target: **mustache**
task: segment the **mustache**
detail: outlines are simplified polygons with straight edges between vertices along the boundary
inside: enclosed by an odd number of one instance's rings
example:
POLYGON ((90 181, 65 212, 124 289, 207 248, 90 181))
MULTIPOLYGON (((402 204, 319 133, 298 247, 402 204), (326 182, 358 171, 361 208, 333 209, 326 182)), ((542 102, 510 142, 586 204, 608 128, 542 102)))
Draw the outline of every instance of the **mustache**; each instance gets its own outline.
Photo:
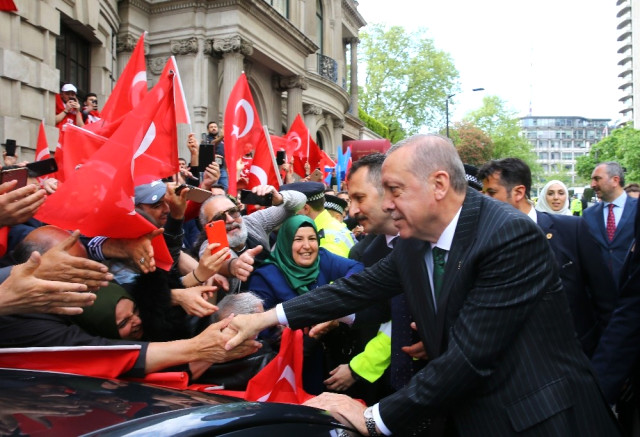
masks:
POLYGON ((242 227, 237 223, 232 223, 227 225, 226 226, 226 231, 228 232, 234 229, 242 227))
POLYGON ((358 221, 366 220, 367 218, 367 216, 362 214, 356 214, 354 217, 355 220, 358 221))

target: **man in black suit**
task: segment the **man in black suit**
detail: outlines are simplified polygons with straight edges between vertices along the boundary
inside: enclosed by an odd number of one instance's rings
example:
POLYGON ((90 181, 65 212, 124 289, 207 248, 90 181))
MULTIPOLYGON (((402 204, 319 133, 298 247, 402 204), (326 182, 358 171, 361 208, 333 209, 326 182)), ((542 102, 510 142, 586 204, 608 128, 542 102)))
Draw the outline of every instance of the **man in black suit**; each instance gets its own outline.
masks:
MULTIPOLYGON (((447 415, 461 436, 569 436, 619 436, 616 421, 603 398, 588 362, 574 334, 567 302, 550 249, 543 234, 531 220, 511 207, 467 188, 463 166, 453 144, 443 136, 421 135, 404 140, 390 149, 383 166, 384 208, 390 212, 401 237, 390 256, 363 272, 322 287, 259 315, 236 317, 230 325, 239 332, 225 347, 232 348, 238 341, 255 335, 266 326, 287 323, 296 328, 344 315, 404 291, 430 361, 404 388, 368 408, 344 395, 324 393, 306 404, 327 409, 336 417, 366 435, 402 434, 403 428, 429 416, 447 415)), ((439 430, 432 428, 432 435, 445 435, 439 430)))
POLYGON ((623 264, 634 237, 633 224, 635 219, 637 199, 628 196, 623 188, 625 183, 624 170, 619 163, 610 161, 599 164, 593 171, 591 177, 591 186, 601 201, 583 211, 583 217, 588 224, 592 235, 600 247, 605 264, 611 272, 617 289, 623 264))
POLYGON ((529 166, 523 161, 517 158, 506 158, 498 160, 492 160, 481 167, 478 175, 483 181, 483 191, 493 198, 508 203, 530 217, 542 229, 554 253, 560 273, 560 277, 569 302, 575 329, 584 351, 589 357, 593 354, 603 330, 608 322, 614 307, 617 293, 611 286, 614 282, 609 270, 603 267, 605 263, 597 244, 590 235, 588 227, 582 218, 541 212, 536 210, 529 198, 532 180, 529 166))

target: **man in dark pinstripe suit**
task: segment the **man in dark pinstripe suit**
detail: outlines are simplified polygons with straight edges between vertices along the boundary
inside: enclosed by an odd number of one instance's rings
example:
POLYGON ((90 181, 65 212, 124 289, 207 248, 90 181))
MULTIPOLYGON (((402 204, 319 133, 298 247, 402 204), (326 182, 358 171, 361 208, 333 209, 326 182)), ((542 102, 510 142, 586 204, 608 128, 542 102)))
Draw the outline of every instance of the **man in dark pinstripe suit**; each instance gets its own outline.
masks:
MULTIPOLYGON (((405 293, 430 361, 404 388, 368 408, 343 395, 325 393, 310 401, 308 405, 324 408, 365 435, 403 435, 404 427, 427 417, 447 416, 460 436, 619 436, 615 419, 606 404, 588 362, 574 334, 566 297, 562 290, 553 256, 543 234, 530 219, 509 206, 467 189, 463 165, 450 141, 440 136, 429 135, 412 137, 394 146, 388 153, 383 167, 384 209, 390 211, 402 239, 389 256, 362 272, 289 301, 269 312, 251 316, 239 316, 230 324, 240 333, 226 345, 232 348, 238 340, 254 335, 266 326, 282 323, 298 328, 344 315, 401 292, 405 293), (433 249, 446 250, 446 264, 443 282, 437 297, 433 285, 433 249)), ((442 435, 452 428, 433 426, 431 435, 442 435)))

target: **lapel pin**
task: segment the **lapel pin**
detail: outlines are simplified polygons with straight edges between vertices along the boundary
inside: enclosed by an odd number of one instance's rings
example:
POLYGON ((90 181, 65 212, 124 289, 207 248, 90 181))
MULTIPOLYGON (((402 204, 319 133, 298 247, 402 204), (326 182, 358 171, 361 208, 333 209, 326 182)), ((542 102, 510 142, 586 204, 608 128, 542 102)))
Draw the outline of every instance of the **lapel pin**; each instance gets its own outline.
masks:
POLYGON ((546 237, 548 240, 552 239, 553 235, 552 233, 548 233, 547 232, 546 237))

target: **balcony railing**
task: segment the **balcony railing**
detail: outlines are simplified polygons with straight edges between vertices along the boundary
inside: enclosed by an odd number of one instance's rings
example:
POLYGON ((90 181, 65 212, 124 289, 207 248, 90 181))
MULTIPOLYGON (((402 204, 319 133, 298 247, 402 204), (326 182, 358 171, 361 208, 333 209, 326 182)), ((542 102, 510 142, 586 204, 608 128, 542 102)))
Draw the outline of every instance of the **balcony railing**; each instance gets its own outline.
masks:
POLYGON ((338 66, 337 61, 327 56, 321 54, 317 54, 318 74, 323 77, 336 83, 338 82, 338 66))

